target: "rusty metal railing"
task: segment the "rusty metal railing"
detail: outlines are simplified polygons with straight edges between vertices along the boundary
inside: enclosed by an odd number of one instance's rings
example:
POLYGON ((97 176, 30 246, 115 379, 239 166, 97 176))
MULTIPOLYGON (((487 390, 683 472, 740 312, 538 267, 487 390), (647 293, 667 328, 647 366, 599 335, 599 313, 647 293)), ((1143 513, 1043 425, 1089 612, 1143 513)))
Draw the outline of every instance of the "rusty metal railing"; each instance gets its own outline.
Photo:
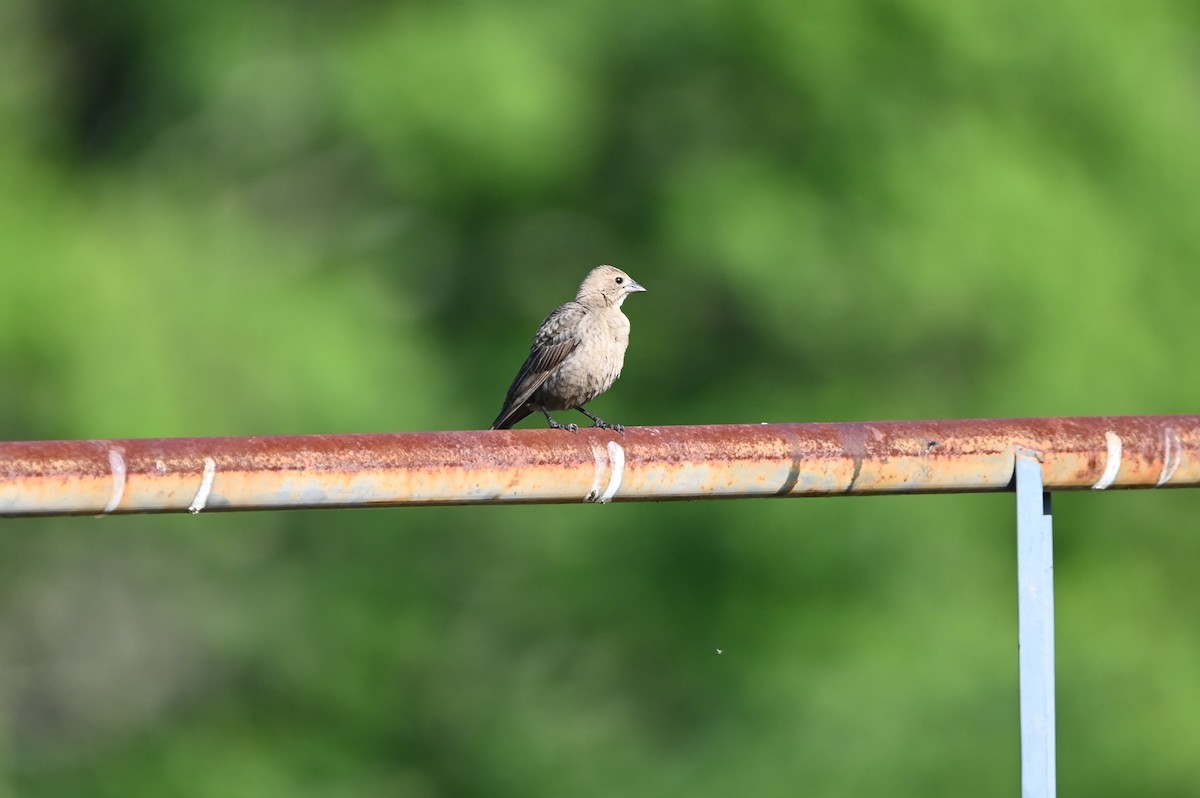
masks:
POLYGON ((627 428, 624 435, 598 429, 438 432, 397 434, 19 442, 0 443, 0 516, 51 515, 460 504, 582 502, 703 499, 784 496, 997 491, 1014 489, 1015 447, 1024 447, 1037 455, 1046 491, 1200 486, 1200 415, 1177 416, 783 424, 627 428))

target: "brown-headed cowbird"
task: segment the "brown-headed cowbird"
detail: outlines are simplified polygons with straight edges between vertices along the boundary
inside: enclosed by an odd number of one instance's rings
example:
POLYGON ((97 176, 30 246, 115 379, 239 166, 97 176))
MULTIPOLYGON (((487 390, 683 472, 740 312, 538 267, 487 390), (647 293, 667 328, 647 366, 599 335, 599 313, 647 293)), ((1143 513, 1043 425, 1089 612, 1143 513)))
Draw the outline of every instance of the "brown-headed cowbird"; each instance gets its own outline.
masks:
POLYGON ((621 270, 609 265, 602 265, 592 270, 583 281, 574 300, 557 308, 544 320, 534 338, 529 355, 508 391, 502 409, 490 429, 508 429, 538 409, 545 415, 551 428, 577 431, 576 424, 559 425, 550 414, 551 410, 576 409, 593 420, 595 426, 622 432, 623 426, 606 422, 586 410, 584 405, 608 389, 620 375, 629 338, 630 322, 621 311, 621 304, 630 294, 646 290, 621 270))

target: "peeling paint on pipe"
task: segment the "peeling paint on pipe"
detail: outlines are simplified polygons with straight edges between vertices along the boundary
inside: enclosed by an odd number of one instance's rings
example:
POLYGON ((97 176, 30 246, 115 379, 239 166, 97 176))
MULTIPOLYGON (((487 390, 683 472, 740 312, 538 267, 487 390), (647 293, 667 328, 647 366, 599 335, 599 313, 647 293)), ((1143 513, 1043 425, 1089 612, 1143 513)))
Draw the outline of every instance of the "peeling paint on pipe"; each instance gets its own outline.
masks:
POLYGON ((961 420, 627 428, 624 436, 600 429, 473 431, 387 434, 0 443, 0 516, 53 515, 426 505, 706 499, 751 497, 1002 491, 1012 489, 1015 446, 1030 449, 1040 458, 1046 491, 1200 486, 1200 415, 1174 416, 961 420))

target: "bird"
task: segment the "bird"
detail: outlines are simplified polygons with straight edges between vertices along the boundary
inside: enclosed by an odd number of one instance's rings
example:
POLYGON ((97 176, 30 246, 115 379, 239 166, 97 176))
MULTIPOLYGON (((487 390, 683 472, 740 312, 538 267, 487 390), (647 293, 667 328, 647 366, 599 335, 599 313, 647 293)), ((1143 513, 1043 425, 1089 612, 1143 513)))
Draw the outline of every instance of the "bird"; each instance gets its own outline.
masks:
POLYGON ((593 426, 623 433, 624 425, 608 423, 585 409, 584 405, 610 388, 620 375, 629 339, 630 323, 620 308, 629 295, 647 290, 622 270, 610 265, 601 265, 592 270, 583 281, 574 300, 558 307, 545 318, 534 337, 529 354, 509 389, 500 412, 491 426, 491 430, 508 429, 535 411, 542 411, 552 429, 578 430, 576 423, 560 424, 549 414, 551 410, 576 409, 595 422, 593 426))

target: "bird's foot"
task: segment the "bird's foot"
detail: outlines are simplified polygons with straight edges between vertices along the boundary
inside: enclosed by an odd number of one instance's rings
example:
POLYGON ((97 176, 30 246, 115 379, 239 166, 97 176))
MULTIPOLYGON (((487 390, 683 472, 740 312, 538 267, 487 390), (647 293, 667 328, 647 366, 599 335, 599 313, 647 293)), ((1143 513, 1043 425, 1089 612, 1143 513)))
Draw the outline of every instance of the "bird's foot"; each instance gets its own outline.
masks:
POLYGON ((563 429, 570 432, 577 432, 578 428, 576 424, 571 423, 563 425, 556 422, 547 409, 544 406, 540 408, 547 420, 551 429, 563 429))
POLYGON ((593 428, 610 429, 624 435, 624 426, 620 424, 613 424, 605 421, 601 418, 591 413, 581 406, 574 407, 594 422, 593 428))

